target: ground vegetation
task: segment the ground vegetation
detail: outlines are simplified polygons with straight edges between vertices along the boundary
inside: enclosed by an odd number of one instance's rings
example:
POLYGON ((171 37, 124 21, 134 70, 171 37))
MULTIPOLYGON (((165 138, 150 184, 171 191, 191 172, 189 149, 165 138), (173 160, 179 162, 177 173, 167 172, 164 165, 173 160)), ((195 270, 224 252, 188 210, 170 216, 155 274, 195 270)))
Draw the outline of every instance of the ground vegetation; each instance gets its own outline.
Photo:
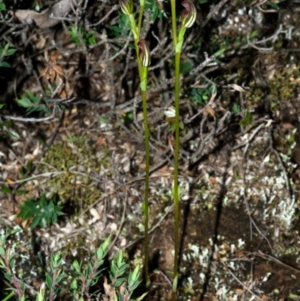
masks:
MULTIPOLYGON (((171 4, 167 1, 145 1, 140 37, 147 42, 151 56, 140 60, 147 63, 147 110, 149 134, 149 184, 146 188, 145 125, 139 65, 135 51, 137 43, 126 13, 132 14, 131 8, 112 0, 104 1, 6 1, 0 2, 0 181, 1 185, 0 200, 0 266, 4 267, 0 276, 0 287, 14 287, 15 296, 0 290, 0 297, 22 298, 22 287, 31 301, 37 298, 78 299, 83 296, 95 300, 127 300, 132 299, 167 300, 171 299, 174 256, 173 188, 175 143, 175 55, 172 33, 171 4), (149 288, 143 276, 144 201, 145 189, 149 191, 148 205, 149 221, 149 288), (59 291, 52 291, 54 276, 58 277, 59 291)), ((199 0, 193 2, 197 11, 196 23, 186 31, 180 58, 180 94, 178 178, 180 197, 180 230, 179 269, 177 300, 300 300, 299 283, 300 276, 299 205, 300 126, 299 117, 299 38, 300 2, 284 0, 199 0)), ((178 22, 182 7, 177 2, 178 22)))

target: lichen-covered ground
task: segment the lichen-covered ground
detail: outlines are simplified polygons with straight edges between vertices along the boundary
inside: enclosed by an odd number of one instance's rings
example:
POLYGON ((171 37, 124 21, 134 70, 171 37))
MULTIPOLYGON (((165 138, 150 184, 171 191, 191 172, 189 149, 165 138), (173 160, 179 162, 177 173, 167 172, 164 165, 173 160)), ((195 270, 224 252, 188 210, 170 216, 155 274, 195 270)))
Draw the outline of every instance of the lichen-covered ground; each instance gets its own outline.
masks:
MULTIPOLYGON (((224 1, 197 1, 198 17, 195 26, 187 32, 187 40, 182 57, 181 108, 181 148, 180 171, 181 199, 181 241, 180 274, 178 300, 300 300, 299 179, 300 154, 299 37, 300 4, 296 1, 224 1), (223 55, 213 57, 220 49, 223 55)), ((12 68, 0 68, 1 103, 6 104, 2 110, 2 135, 0 139, 1 173, 0 228, 8 231, 18 225, 21 230, 9 238, 10 245, 18 241, 18 269, 22 267, 32 292, 44 281, 43 260, 47 261, 51 253, 60 250, 66 255, 66 265, 75 258, 87 262, 98 244, 112 233, 111 257, 119 249, 125 250, 129 261, 142 257, 144 174, 145 170, 143 122, 139 85, 131 37, 122 35, 123 22, 117 10, 113 10, 114 1, 103 2, 89 1, 83 18, 88 32, 79 42, 71 38, 70 29, 80 19, 72 12, 68 22, 50 29, 22 26, 3 12, 1 36, 19 51, 8 60, 12 68), (30 231, 28 222, 17 219, 18 205, 28 198, 40 198, 43 194, 63 205, 64 214, 55 225, 30 231), (28 90, 43 97, 41 102, 48 110, 29 114, 15 102, 28 90), (55 92, 53 86, 61 84, 41 76, 52 54, 52 63, 65 71, 62 87, 55 92), (53 118, 39 122, 39 118, 50 116, 53 106, 57 108, 53 118), (97 44, 88 44, 90 35, 94 36, 97 44), (104 17, 106 22, 91 26, 104 17)), ((169 300, 171 292, 173 260, 173 211, 171 193, 174 139, 170 120, 163 114, 173 106, 173 56, 169 19, 161 17, 151 23, 148 11, 143 34, 153 50, 149 78, 148 104, 151 135, 150 228, 150 268, 152 284, 148 296, 149 300, 169 300)), ((28 3, 11 4, 15 8, 29 9, 28 3)), ((169 13, 168 2, 159 6, 169 13)))

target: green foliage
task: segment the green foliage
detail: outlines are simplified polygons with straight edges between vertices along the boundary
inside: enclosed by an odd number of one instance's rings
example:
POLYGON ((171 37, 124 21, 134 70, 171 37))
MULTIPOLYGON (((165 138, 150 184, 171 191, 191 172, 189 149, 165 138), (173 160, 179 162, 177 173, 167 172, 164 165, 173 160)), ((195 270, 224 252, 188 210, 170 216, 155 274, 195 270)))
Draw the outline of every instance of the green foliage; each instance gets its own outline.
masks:
MULTIPOLYGON (((110 275, 111 285, 117 293, 118 300, 131 300, 131 296, 134 290, 138 287, 140 283, 139 279, 140 273, 140 267, 138 264, 135 268, 134 271, 130 271, 128 278, 124 277, 125 273, 128 269, 128 264, 124 260, 124 256, 121 250, 114 259, 113 258, 109 275, 110 275), (124 287, 124 283, 128 284, 124 287)), ((143 298, 145 294, 137 299, 140 300, 143 298)))
POLYGON ((1 0, 0 5, 0 11, 2 11, 6 10, 6 7, 5 2, 4 4, 1 0))
POLYGON ((163 17, 167 18, 167 15, 163 8, 163 1, 159 2, 155 0, 148 0, 150 1, 146 1, 145 6, 145 10, 151 12, 151 21, 154 22, 157 18, 161 19, 163 17), (157 4, 160 3, 160 6, 157 4))
POLYGON ((72 39, 75 43, 77 46, 83 44, 87 46, 91 46, 96 45, 96 36, 92 33, 90 31, 86 31, 82 25, 76 27, 73 25, 72 25, 70 30, 70 34, 72 39))
MULTIPOLYGON (((42 301, 47 300, 51 301, 63 297, 65 298, 68 293, 72 294, 73 300, 99 300, 99 292, 106 295, 108 300, 121 301, 125 300, 130 301, 132 294, 139 284, 140 268, 138 264, 133 271, 128 271, 128 264, 126 264, 122 251, 118 253, 112 263, 109 273, 113 279, 109 284, 103 273, 104 272, 103 265, 108 252, 111 240, 109 236, 100 246, 96 251, 91 261, 85 264, 80 263, 75 259, 72 264, 73 275, 67 275, 66 271, 68 269, 62 253, 58 252, 54 254, 50 257, 50 262, 47 263, 47 271, 45 275, 45 281, 47 288, 41 287, 37 294, 36 301, 42 301), (98 284, 100 278, 104 278, 104 282, 103 289, 91 292, 91 288, 98 284), (67 285, 68 289, 64 289, 67 285)), ((2 269, 5 277, 10 284, 12 293, 0 301, 6 301, 15 295, 16 299, 20 301, 24 300, 28 297, 25 290, 26 285, 24 279, 18 279, 15 270, 15 256, 16 252, 15 247, 9 248, 6 245, 6 238, 12 234, 12 232, 6 235, 3 233, 0 234, 0 269, 2 269)), ((139 301, 142 300, 146 294, 144 294, 135 300, 139 301)))
POLYGON ((19 206, 20 210, 18 216, 25 220, 32 219, 30 227, 35 228, 36 226, 47 227, 52 223, 56 223, 59 216, 63 215, 62 208, 61 206, 56 206, 53 201, 48 202, 44 193, 40 199, 27 199, 24 203, 19 206))
POLYGON ((206 83, 206 88, 194 88, 191 90, 191 94, 192 102, 194 102, 196 104, 206 105, 208 101, 211 97, 214 92, 215 94, 216 88, 214 84, 208 83, 207 85, 206 83))
POLYGON ((121 122, 126 126, 128 126, 132 124, 134 120, 134 116, 133 112, 126 112, 128 113, 123 113, 122 116, 121 122))
MULTIPOLYGON (((0 192, 7 194, 10 194, 11 193, 11 189, 9 185, 4 185, 4 184, 0 186, 0 192)), ((28 193, 28 191, 23 189, 19 189, 15 191, 16 195, 23 195, 27 193, 28 193)))
POLYGON ((269 0, 271 1, 267 1, 265 5, 266 5, 267 8, 271 8, 270 7, 274 9, 278 10, 280 9, 279 4, 282 3, 286 2, 286 0, 269 0))
POLYGON ((7 136, 8 134, 11 138, 18 139, 20 138, 19 134, 14 130, 12 129, 13 125, 12 121, 10 120, 5 120, 7 121, 0 122, 0 137, 3 138, 7 138, 7 136))
MULTIPOLYGON (((0 45, 0 67, 10 67, 9 63, 7 63, 4 59, 14 54, 17 50, 13 48, 10 48, 10 44, 8 43, 3 47, 4 46, 0 45)), ((4 3, 0 3, 0 12, 1 10, 1 6, 3 9, 3 4, 5 9, 5 7, 4 3)))
POLYGON ((191 63, 191 62, 186 61, 182 61, 180 65, 180 72, 181 74, 190 72, 192 70, 193 66, 191 63))
POLYGON ((240 113, 241 111, 240 105, 235 103, 233 105, 233 112, 236 113, 240 113))
POLYGON ((16 101, 18 104, 20 106, 26 109, 26 114, 28 115, 34 112, 49 112, 48 102, 44 103, 41 102, 41 98, 34 95, 31 91, 28 90, 27 89, 23 95, 21 95, 21 98, 16 100, 16 101))
POLYGON ((115 37, 118 38, 124 37, 128 37, 130 29, 128 16, 122 13, 120 13, 119 18, 119 23, 118 21, 117 25, 109 26, 109 28, 112 32, 115 37))
POLYGON ((242 126, 246 127, 252 125, 252 115, 250 111, 248 110, 247 110, 243 119, 241 120, 239 124, 242 126))
POLYGON ((118 253, 118 257, 117 255, 112 262, 110 274, 110 279, 112 283, 115 287, 119 287, 125 280, 125 278, 121 276, 123 276, 125 272, 128 267, 128 265, 124 262, 123 257, 123 253, 122 251, 118 253))

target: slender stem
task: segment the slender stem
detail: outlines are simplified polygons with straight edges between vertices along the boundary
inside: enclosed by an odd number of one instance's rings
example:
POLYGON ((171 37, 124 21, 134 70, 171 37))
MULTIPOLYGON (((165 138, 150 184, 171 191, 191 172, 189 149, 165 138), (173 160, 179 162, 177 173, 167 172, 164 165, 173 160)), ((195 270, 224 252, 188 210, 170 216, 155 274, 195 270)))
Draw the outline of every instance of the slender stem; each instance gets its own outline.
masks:
POLYGON ((2 301, 6 301, 13 297, 15 294, 16 293, 12 292, 3 299, 2 300, 2 301))
POLYGON ((136 21, 132 12, 132 2, 121 2, 121 7, 124 13, 128 14, 131 29, 134 36, 134 42, 136 51, 140 81, 143 108, 144 122, 145 143, 146 161, 145 190, 143 206, 144 216, 144 261, 145 277, 146 285, 149 289, 150 285, 150 280, 148 267, 149 249, 148 243, 149 243, 148 235, 149 225, 149 200, 148 202, 149 194, 149 186, 150 164, 150 137, 148 121, 147 106, 147 80, 148 66, 150 63, 150 52, 147 45, 145 45, 145 41, 140 40, 140 37, 142 22, 145 0, 140 0, 140 7, 138 23, 138 28, 136 25, 136 21), (144 55, 143 62, 140 55, 144 55), (140 50, 139 46, 143 47, 140 54, 140 50), (146 49, 148 53, 145 54, 146 49))
POLYGON ((138 33, 139 37, 140 37, 142 22, 143 14, 144 10, 144 6, 141 2, 140 7, 139 15, 138 26, 138 33))
POLYGON ((176 52, 178 39, 177 36, 176 9, 176 0, 171 0, 172 22, 172 27, 173 39, 175 54, 175 142, 174 165, 174 180, 173 187, 174 209, 174 246, 174 262, 173 275, 172 296, 171 300, 174 301, 176 300, 178 277, 179 238, 179 196, 178 178, 179 172, 179 123, 179 103, 180 81, 180 52, 176 52))
POLYGON ((148 233, 149 229, 149 192, 150 160, 150 138, 148 118, 147 107, 147 79, 148 67, 143 67, 140 56, 138 43, 139 43, 142 20, 144 5, 141 4, 140 9, 139 15, 138 28, 136 28, 137 36, 135 40, 135 46, 137 58, 139 74, 141 83, 145 82, 145 87, 141 89, 143 110, 144 122, 145 146, 145 159, 146 163, 145 178, 145 188, 143 208, 144 214, 144 267, 145 279, 147 288, 151 287, 150 286, 150 281, 148 265, 149 251, 149 237, 148 233))
POLYGON ((176 52, 175 57, 175 142, 174 165, 174 181, 173 186, 174 208, 174 252, 174 260, 173 281, 172 300, 174 301, 176 298, 178 278, 178 268, 179 246, 179 226, 180 220, 179 207, 180 197, 178 184, 179 168, 179 149, 180 145, 179 140, 179 129, 180 131, 179 124, 180 123, 179 116, 179 104, 180 98, 179 100, 180 84, 180 52, 176 52))
POLYGON ((173 37, 174 49, 176 48, 177 42, 177 28, 176 24, 177 26, 176 17, 176 0, 171 0, 171 5, 172 21, 172 31, 173 37))
POLYGON ((146 91, 142 91, 142 100, 144 120, 145 147, 146 165, 145 178, 145 182, 144 205, 144 236, 145 234, 144 241, 144 268, 146 285, 148 289, 150 285, 150 281, 148 268, 149 248, 149 237, 148 233, 149 229, 149 202, 148 204, 149 193, 150 159, 150 137, 148 119, 147 106, 147 102, 146 91))

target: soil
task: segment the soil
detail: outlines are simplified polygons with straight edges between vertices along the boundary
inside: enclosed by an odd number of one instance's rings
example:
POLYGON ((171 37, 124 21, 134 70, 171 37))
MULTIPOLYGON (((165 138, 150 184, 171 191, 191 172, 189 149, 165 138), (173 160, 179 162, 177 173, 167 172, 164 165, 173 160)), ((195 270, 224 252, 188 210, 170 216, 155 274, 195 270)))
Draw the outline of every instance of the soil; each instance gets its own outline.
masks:
MULTIPOLYGON (((270 1, 240 3, 232 0, 198 4, 199 19, 188 35, 188 42, 182 55, 182 64, 186 70, 182 72, 180 115, 181 120, 180 173, 181 198, 180 205, 180 274, 177 300, 300 300, 299 184, 299 128, 299 38, 300 2, 270 1), (224 53, 218 57, 209 57, 221 49, 224 53)), ((128 45, 121 52, 122 46, 133 41, 118 34, 119 15, 109 12, 114 3, 103 4, 102 10, 97 9, 98 3, 93 1, 88 5, 85 18, 91 24, 107 15, 107 23, 92 30, 98 45, 79 46, 62 24, 45 30, 35 27, 25 27, 24 35, 13 40, 8 31, 3 31, 13 46, 20 50, 24 45, 24 37, 30 42, 22 54, 25 63, 21 63, 21 53, 7 59, 12 67, 0 84, 7 87, 0 98, 3 104, 0 149, 1 166, 0 229, 8 232, 18 225, 21 233, 9 235, 8 248, 17 243, 17 270, 23 269, 30 289, 35 293, 43 282, 45 263, 54 252, 61 251, 65 254, 67 271, 74 258, 87 263, 99 245, 110 233, 115 238, 110 251, 110 259, 119 250, 124 250, 131 265, 138 259, 143 258, 143 213, 142 206, 145 188, 145 153, 142 111, 137 68, 133 53, 128 45), (65 214, 49 226, 30 229, 31 221, 18 217, 19 206, 29 199, 39 200, 43 195, 61 205, 65 214), (28 90, 37 95, 43 95, 45 110, 29 112, 17 105, 14 99, 28 94, 28 90), (57 71, 63 70, 64 77, 57 76, 57 71), (51 45, 51 38, 56 44, 55 50, 51 45), (53 113, 54 117, 40 121, 53 113)), ((153 53, 149 77, 148 105, 151 137, 151 145, 149 266, 151 286, 147 296, 148 300, 170 300, 172 287, 174 236, 174 223, 172 199, 174 136, 172 119, 165 116, 165 111, 172 111, 174 67, 169 55, 173 49, 167 28, 169 20, 161 19, 148 24, 150 29, 144 34, 151 40, 151 49, 158 47, 153 53)), ((136 295, 144 293, 143 283, 136 295)), ((10 26, 20 26, 15 19, 10 26)))

